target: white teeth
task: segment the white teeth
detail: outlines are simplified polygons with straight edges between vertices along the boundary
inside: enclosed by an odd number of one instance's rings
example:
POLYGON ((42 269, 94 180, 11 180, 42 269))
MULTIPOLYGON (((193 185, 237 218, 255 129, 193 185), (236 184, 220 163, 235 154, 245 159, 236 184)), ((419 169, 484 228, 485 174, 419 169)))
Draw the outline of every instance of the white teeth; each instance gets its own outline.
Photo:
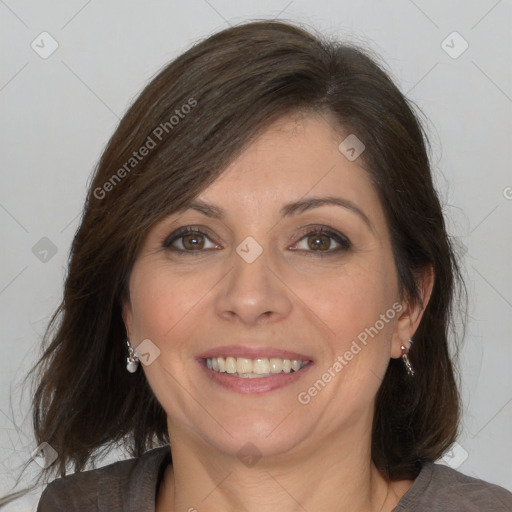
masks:
POLYGON ((281 359, 275 358, 271 358, 270 361, 270 373, 281 373, 283 364, 283 360, 281 359))
POLYGON ((301 365, 301 361, 296 360, 292 360, 291 363, 291 367, 294 371, 298 371, 300 369, 301 365))
POLYGON ((237 365, 236 360, 234 357, 227 357, 225 360, 225 370, 226 372, 231 374, 236 373, 237 369, 237 365))
POLYGON ((255 359, 253 362, 253 372, 257 374, 269 374, 270 372, 270 364, 268 359, 266 358, 263 358, 259 359, 255 359))
POLYGON ((238 358, 229 356, 227 357, 206 358, 206 367, 217 372, 225 372, 231 374, 235 374, 239 377, 244 378, 251 378, 266 377, 272 374, 297 372, 309 363, 309 361, 294 360, 275 358, 256 358, 258 359, 238 358))
POLYGON ((253 365, 252 360, 245 358, 239 358, 241 357, 237 358, 236 370, 238 374, 252 373, 253 365))

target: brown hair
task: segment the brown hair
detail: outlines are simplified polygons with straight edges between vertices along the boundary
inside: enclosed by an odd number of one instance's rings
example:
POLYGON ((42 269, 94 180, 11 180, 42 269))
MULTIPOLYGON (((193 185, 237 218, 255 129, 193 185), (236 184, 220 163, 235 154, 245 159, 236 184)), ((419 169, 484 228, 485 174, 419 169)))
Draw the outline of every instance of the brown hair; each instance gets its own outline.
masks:
POLYGON ((448 346, 448 333, 459 272, 445 227, 440 203, 433 185, 423 129, 413 109, 384 70, 368 52, 354 46, 326 40, 292 24, 274 21, 257 21, 229 28, 201 41, 168 65, 150 82, 124 116, 101 157, 90 186, 81 223, 72 244, 63 300, 45 335, 46 348, 37 368, 40 375, 33 405, 33 419, 37 443, 47 442, 59 453, 53 469, 63 475, 69 463, 79 472, 101 451, 121 442, 136 457, 151 447, 168 442, 166 417, 140 368, 134 376, 125 371, 126 335, 121 310, 131 269, 147 229, 164 216, 183 207, 217 178, 230 162, 253 140, 254 136, 279 117, 299 111, 327 112, 335 117, 346 132, 355 134, 367 146, 362 158, 382 202, 390 232, 402 295, 418 301, 418 274, 431 264, 436 276, 432 294, 416 334, 410 357, 417 374, 409 379, 400 360, 391 359, 376 400, 371 457, 381 472, 391 479, 415 478, 426 459, 437 460, 456 438, 459 418, 459 398, 448 346))

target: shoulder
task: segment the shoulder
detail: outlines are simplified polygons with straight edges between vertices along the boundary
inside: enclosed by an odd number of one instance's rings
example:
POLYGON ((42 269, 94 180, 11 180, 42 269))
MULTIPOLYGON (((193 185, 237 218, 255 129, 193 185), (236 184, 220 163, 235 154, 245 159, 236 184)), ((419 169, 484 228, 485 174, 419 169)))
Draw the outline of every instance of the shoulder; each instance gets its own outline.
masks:
POLYGON ((408 511, 423 512, 439 512, 443 511, 478 512, 484 511, 503 512, 512 512, 512 493, 499 486, 464 474, 450 467, 427 460, 411 488, 406 492, 393 512, 404 512, 408 511))
POLYGON ((38 505, 37 512, 55 512, 64 511, 75 512, 131 510, 154 510, 155 491, 160 473, 170 461, 170 450, 168 445, 148 451, 139 457, 114 463, 97 469, 72 474, 55 480, 48 485, 42 494, 38 505), (153 508, 143 508, 150 506, 153 502, 153 508), (125 505, 130 503, 130 509, 125 505))

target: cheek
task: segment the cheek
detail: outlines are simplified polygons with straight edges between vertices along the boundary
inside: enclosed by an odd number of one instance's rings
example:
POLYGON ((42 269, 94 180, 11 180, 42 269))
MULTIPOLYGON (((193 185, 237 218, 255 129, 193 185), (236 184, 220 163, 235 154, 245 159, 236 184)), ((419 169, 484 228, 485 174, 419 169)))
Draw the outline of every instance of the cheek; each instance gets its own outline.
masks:
MULTIPOLYGON (((335 403, 356 417, 370 404, 376 394, 389 362, 391 351, 391 341, 397 315, 393 305, 397 306, 398 292, 394 262, 391 256, 387 257, 379 250, 358 258, 354 257, 349 263, 330 273, 328 280, 318 276, 302 280, 302 290, 297 293, 309 298, 305 302, 321 321, 328 326, 330 333, 326 339, 327 350, 321 363, 310 380, 312 387, 319 380, 326 384, 326 391, 321 392, 322 397, 317 400, 315 406, 320 411, 325 403, 335 403)), ((336 423, 336 413, 331 420, 336 423)))
POLYGON ((329 310, 337 337, 337 354, 342 354, 347 385, 354 396, 366 389, 369 398, 376 391, 389 363, 392 336, 396 322, 398 302, 398 289, 393 258, 371 258, 360 265, 354 265, 347 273, 337 281, 333 281, 331 291, 332 296, 337 292, 336 309, 329 310))
POLYGON ((200 396, 200 391, 194 389, 188 382, 188 371, 193 360, 189 357, 195 348, 190 344, 191 334, 197 330, 198 323, 204 314, 203 307, 209 292, 215 284, 215 280, 204 273, 200 277, 191 273, 181 277, 178 272, 171 272, 169 262, 158 262, 150 263, 146 261, 143 265, 135 266, 130 281, 130 289, 134 331, 137 343, 149 338, 160 350, 159 356, 149 365, 144 365, 143 370, 151 388, 157 399, 169 415, 187 423, 189 417, 195 417, 201 413, 195 409, 196 405, 195 400, 190 401, 190 396, 200 396), (184 383, 189 392, 183 394, 184 383))
POLYGON ((130 293, 133 316, 133 323, 136 336, 139 339, 150 338, 160 345, 173 336, 173 331, 177 332, 181 329, 185 319, 192 313, 201 309, 201 302, 214 287, 217 279, 209 273, 188 273, 185 277, 176 272, 172 272, 168 263, 155 262, 134 267, 130 281, 130 293))
POLYGON ((175 310, 175 304, 169 302, 170 297, 165 292, 165 288, 162 281, 158 278, 159 272, 146 272, 144 275, 135 268, 130 283, 130 288, 131 306, 133 314, 133 321, 134 333, 138 341, 147 338, 155 341, 159 337, 158 333, 168 324, 169 313, 175 310))
MULTIPOLYGON (((324 275, 311 275, 307 277, 301 276, 296 285, 297 294, 303 301, 329 329, 332 335, 336 337, 337 348, 342 349, 344 345, 375 324, 392 306, 398 298, 396 275, 393 263, 390 258, 378 258, 370 254, 367 258, 353 258, 348 264, 332 270, 324 275)), ((384 336, 389 337, 394 323, 390 321, 385 323, 379 322, 377 326, 384 336)))
POLYGON ((312 283, 303 283, 302 293, 309 296, 309 306, 333 334, 326 339, 328 348, 326 356, 308 381, 299 398, 300 404, 309 403, 312 415, 325 415, 333 429, 337 429, 341 416, 348 424, 367 412, 379 388, 389 362, 391 351, 391 341, 399 307, 394 267, 387 262, 374 260, 369 264, 352 264, 323 282, 322 291, 314 287, 312 283), (325 413, 325 404, 332 404, 328 408, 325 413))

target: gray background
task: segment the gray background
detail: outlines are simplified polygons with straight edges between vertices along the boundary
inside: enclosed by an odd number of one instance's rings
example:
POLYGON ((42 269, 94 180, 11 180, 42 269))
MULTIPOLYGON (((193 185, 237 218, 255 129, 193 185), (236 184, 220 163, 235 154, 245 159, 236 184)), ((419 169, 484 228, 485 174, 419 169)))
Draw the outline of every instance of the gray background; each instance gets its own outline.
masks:
MULTIPOLYGON (((202 37, 247 19, 272 18, 300 21, 336 37, 365 44, 380 54, 401 88, 426 114, 432 146, 432 161, 451 234, 457 237, 470 295, 469 322, 460 362, 464 417, 459 441, 442 461, 464 473, 512 488, 512 470, 510 466, 512 410, 511 334, 512 322, 511 222, 512 218, 511 128, 512 110, 511 29, 512 3, 506 0, 454 1, 401 0, 397 1, 284 0, 236 2, 232 0, 150 1, 28 1, 0 0, 1 67, 0 86, 1 143, 0 222, 2 233, 0 276, 1 350, 0 369, 0 494, 10 489, 21 465, 36 448, 31 438, 28 406, 29 388, 22 394, 21 381, 38 354, 41 336, 50 315, 60 301, 68 251, 77 226, 90 174, 120 117, 147 81, 167 62, 202 37), (52 41, 43 32, 47 31, 59 46, 49 57, 52 41)), ((38 497, 33 494, 7 510, 31 510, 38 497)), ((40 467, 32 461, 27 476, 36 474, 40 467)))

